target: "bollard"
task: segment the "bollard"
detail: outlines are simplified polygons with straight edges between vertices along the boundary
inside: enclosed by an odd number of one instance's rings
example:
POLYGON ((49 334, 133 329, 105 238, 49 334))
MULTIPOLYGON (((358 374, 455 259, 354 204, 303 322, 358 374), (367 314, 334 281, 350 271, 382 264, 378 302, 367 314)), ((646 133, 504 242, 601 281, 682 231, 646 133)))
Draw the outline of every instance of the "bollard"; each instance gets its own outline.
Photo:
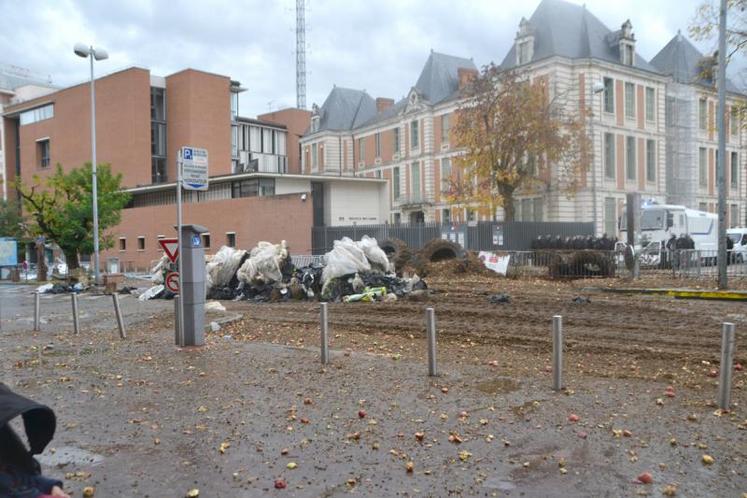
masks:
POLYGON ((73 323, 74 331, 74 335, 78 335, 80 331, 79 315, 78 298, 77 293, 71 293, 72 301, 73 323))
POLYGON ((115 312, 119 330, 119 334, 121 339, 126 339, 126 333, 120 307, 119 299, 118 298, 118 294, 114 293, 112 294, 115 312))
POLYGON ((37 291, 34 295, 35 296, 34 311, 34 331, 40 331, 40 295, 37 291))
POLYGON ((428 361, 428 368, 429 376, 437 376, 436 349, 436 323, 434 309, 431 307, 426 308, 426 333, 427 339, 428 361))
POLYGON ((735 342, 735 324, 726 322, 722 324, 722 335, 721 358, 720 369, 719 392, 718 400, 719 408, 723 410, 730 410, 730 399, 732 380, 732 367, 735 342))
POLYGON ((563 349, 562 315, 555 315, 552 322, 553 326, 552 332, 553 346, 552 358, 553 364, 552 368, 553 372, 553 390, 559 391, 563 388, 562 373, 563 349))
POLYGON ((180 296, 175 294, 174 298, 175 312, 175 345, 179 347, 184 347, 183 334, 180 319, 179 306, 180 296))
POLYGON ((326 366, 329 362, 328 326, 328 312, 327 303, 320 303, 320 326, 321 358, 321 363, 326 366))

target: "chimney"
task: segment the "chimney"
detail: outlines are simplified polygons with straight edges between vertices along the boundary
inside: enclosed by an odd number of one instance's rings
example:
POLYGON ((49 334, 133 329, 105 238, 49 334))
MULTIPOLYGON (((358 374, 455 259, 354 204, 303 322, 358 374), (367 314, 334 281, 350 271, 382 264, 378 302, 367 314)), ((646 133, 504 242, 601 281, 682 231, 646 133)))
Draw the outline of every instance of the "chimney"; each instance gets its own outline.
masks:
POLYGON ((387 109, 391 108, 394 104, 394 100, 389 98, 378 97, 377 99, 376 97, 376 104, 377 112, 382 112, 387 109))
POLYGON ((478 74, 478 70, 471 68, 465 68, 459 67, 458 70, 459 90, 463 89, 470 83, 477 78, 478 74))

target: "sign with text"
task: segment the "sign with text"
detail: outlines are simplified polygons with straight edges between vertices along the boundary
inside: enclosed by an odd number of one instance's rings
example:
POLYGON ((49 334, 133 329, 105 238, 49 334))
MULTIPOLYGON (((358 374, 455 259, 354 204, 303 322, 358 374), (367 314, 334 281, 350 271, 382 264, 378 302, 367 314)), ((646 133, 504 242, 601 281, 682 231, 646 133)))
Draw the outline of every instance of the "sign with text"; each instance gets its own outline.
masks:
POLYGON ((204 191, 208 190, 208 153, 207 149, 191 147, 182 147, 182 185, 185 190, 193 190, 204 191))

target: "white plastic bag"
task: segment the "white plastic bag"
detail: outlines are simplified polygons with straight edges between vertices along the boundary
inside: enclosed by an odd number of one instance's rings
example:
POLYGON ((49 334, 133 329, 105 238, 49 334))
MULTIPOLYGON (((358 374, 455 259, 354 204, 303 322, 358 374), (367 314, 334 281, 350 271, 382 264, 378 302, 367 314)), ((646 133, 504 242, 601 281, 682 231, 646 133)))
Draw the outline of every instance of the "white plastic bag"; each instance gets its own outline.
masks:
POLYGON ((155 284, 163 284, 163 277, 162 270, 164 266, 168 264, 169 258, 165 255, 163 255, 155 266, 150 270, 151 276, 151 281, 155 284))
POLYGON ((226 246, 222 246, 210 260, 206 265, 206 291, 214 286, 219 288, 228 285, 231 280, 238 270, 239 266, 247 251, 243 250, 239 250, 226 246))
POLYGON ((284 239, 280 244, 274 244, 263 241, 259 242, 257 246, 251 250, 250 255, 241 266, 237 272, 237 276, 240 281, 248 284, 255 283, 269 283, 282 281, 283 276, 280 268, 288 257, 288 252, 287 243, 284 239))
POLYGON ((363 250, 358 244, 347 237, 344 237, 340 240, 334 241, 332 251, 328 252, 325 256, 326 265, 322 274, 322 282, 326 283, 328 280, 361 271, 371 271, 371 266, 363 250))
POLYGON ((390 263, 386 254, 378 245, 377 240, 374 238, 364 235, 357 244, 364 252, 367 259, 371 265, 385 272, 389 272, 391 270, 390 263))

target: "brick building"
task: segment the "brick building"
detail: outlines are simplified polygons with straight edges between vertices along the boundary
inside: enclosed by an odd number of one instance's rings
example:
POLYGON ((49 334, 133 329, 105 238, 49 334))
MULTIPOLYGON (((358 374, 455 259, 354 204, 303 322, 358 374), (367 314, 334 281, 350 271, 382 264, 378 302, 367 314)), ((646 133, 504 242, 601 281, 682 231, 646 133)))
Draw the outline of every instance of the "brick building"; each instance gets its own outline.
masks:
MULTIPOLYGON (((529 19, 521 18, 514 42, 502 59, 501 68, 518 68, 532 78, 546 78, 551 98, 558 97, 571 113, 588 110, 586 127, 592 143, 592 154, 579 191, 572 196, 558 187, 559 165, 551 165, 550 177, 541 182, 542 187, 517 191, 516 219, 527 221, 595 221, 597 233, 616 233, 616 218, 621 214, 626 192, 640 192, 644 198, 714 211, 716 201, 715 180, 715 119, 716 93, 712 79, 700 75, 710 62, 679 34, 649 63, 636 52, 636 37, 629 19, 613 32, 583 6, 560 0, 543 0, 529 19)), ((313 106, 312 125, 301 141, 303 172, 322 175, 349 175, 383 178, 390 183, 390 221, 467 221, 504 216, 500 208, 493 214, 476 206, 450 205, 443 200, 444 178, 452 174, 452 157, 460 152, 449 140, 449 128, 460 102, 459 90, 477 69, 471 59, 431 52, 415 84, 402 101, 372 97, 364 91, 334 87, 321 107, 313 106)), ((729 83, 728 104, 732 118, 728 146, 729 224, 734 227, 745 223, 746 197, 744 165, 745 135, 736 118, 736 105, 745 102, 745 95, 729 83)))
MULTIPOLYGON (((298 139, 309 124, 310 112, 297 109, 285 109, 253 118, 242 117, 239 111, 240 94, 246 89, 226 76, 188 69, 160 78, 146 69, 133 67, 96 79, 97 162, 111 164, 114 172, 122 174, 123 185, 134 197, 122 214, 122 223, 109 231, 116 244, 102 256, 120 259, 123 264, 143 268, 158 256, 157 238, 174 236, 176 160, 178 150, 184 145, 208 149, 211 180, 210 190, 185 194, 185 222, 202 224, 209 228, 213 239, 208 252, 225 243, 250 248, 259 240, 288 239, 295 254, 311 250, 311 229, 314 224, 344 224, 355 222, 341 212, 377 222, 385 220, 386 213, 380 210, 384 181, 349 178, 343 180, 303 178, 294 173, 300 172, 298 139)), ((84 83, 25 100, 19 99, 5 107, 1 123, 7 142, 18 144, 6 150, 6 172, 10 181, 19 176, 25 183, 53 174, 56 163, 68 170, 90 161, 90 86, 84 83)))

